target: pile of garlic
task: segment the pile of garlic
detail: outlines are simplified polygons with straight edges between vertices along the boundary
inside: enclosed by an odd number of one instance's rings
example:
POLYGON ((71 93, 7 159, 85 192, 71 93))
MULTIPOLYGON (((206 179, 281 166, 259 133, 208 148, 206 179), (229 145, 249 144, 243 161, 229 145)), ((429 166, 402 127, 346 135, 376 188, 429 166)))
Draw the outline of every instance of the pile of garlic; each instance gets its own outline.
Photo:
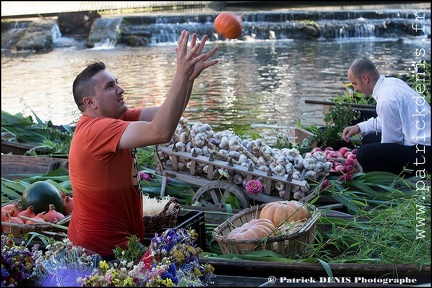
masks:
MULTIPOLYGON (((171 200, 171 196, 159 197, 152 198, 147 194, 146 193, 143 197, 143 208, 144 216, 155 216, 162 212, 162 211, 170 200, 171 200)), ((167 210, 167 214, 169 214, 175 206, 175 203, 171 203, 167 210)))
MULTIPOLYGON (((249 140, 243 140, 232 132, 228 130, 219 132, 215 132, 210 125, 199 122, 194 123, 190 128, 187 124, 185 120, 181 119, 171 142, 166 144, 167 147, 174 148, 178 151, 187 152, 197 156, 204 156, 208 157, 212 154, 214 158, 225 161, 229 161, 247 168, 251 166, 255 169, 293 180, 306 180, 308 183, 322 179, 329 174, 331 163, 327 162, 326 156, 324 152, 310 152, 302 156, 300 152, 294 148, 289 149, 287 148, 280 149, 271 147, 261 139, 249 140)), ((294 199, 299 200, 306 196, 310 193, 310 188, 308 184, 307 187, 295 186, 292 191, 294 199)), ((177 170, 182 171, 186 171, 190 170, 191 164, 191 160, 182 156, 177 163, 177 170)), ((204 162, 197 162, 195 169, 197 174, 207 174, 208 170, 208 165, 204 162)), ((247 181, 246 176, 238 173, 233 176, 233 183, 245 186, 247 181)), ((285 190, 285 183, 278 181, 272 184, 278 192, 280 197, 283 197, 285 190)), ((213 175, 213 179, 221 179, 221 175, 219 169, 214 169, 213 175)))

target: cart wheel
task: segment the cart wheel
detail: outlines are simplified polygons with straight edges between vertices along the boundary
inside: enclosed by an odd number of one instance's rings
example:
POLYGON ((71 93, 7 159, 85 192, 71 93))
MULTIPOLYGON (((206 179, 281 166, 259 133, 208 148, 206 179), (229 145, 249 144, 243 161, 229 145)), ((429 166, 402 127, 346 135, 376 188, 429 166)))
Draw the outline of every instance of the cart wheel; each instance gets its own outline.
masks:
POLYGON ((212 181, 200 187, 197 191, 192 198, 192 203, 199 202, 203 207, 219 208, 223 208, 225 201, 231 193, 235 195, 238 201, 241 209, 249 208, 249 201, 245 195, 242 189, 236 184, 225 181, 212 181))

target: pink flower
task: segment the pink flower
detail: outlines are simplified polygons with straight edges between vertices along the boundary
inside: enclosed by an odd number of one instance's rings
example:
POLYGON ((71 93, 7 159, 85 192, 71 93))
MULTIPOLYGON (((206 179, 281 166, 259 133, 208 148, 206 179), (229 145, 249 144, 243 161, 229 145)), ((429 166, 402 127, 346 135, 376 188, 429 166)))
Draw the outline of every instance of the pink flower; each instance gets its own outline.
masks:
POLYGON ((257 195, 262 191, 263 187, 262 183, 258 180, 250 180, 246 183, 245 187, 246 191, 250 194, 257 195))

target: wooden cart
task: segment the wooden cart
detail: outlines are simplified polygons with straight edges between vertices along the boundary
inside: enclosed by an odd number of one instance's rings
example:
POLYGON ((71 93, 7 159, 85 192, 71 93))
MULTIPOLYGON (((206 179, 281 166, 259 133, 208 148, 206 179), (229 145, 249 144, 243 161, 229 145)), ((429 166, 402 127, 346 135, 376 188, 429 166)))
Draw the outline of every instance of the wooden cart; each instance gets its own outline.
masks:
MULTIPOLYGON (((157 165, 155 172, 163 177, 161 192, 163 197, 166 186, 166 178, 176 179, 191 184, 201 186, 194 195, 192 199, 192 203, 199 203, 203 206, 208 207, 222 208, 228 197, 232 194, 237 198, 241 208, 249 208, 251 200, 264 203, 283 200, 293 200, 292 195, 293 186, 308 187, 308 182, 305 180, 300 181, 286 178, 281 176, 274 175, 255 169, 252 165, 247 168, 240 165, 235 164, 231 161, 223 161, 216 159, 211 155, 208 157, 200 156, 196 156, 190 153, 177 151, 173 148, 162 146, 154 146, 154 154, 157 165), (259 178, 264 180, 264 192, 257 195, 250 195, 242 185, 233 183, 233 178, 236 173, 240 173, 245 176, 247 181, 259 178), (191 165, 188 171, 181 171, 177 169, 177 164, 181 157, 189 160, 191 165), (272 187, 275 182, 283 182, 285 191, 283 198, 279 196, 279 192, 272 191, 272 187), (228 172, 228 177, 223 179, 213 179, 213 173, 217 169, 223 169, 228 172), (196 167, 199 162, 208 165, 208 169, 206 174, 198 173, 196 167)), ((316 189, 312 189, 307 196, 298 201, 305 202, 310 201, 317 193, 316 189)))

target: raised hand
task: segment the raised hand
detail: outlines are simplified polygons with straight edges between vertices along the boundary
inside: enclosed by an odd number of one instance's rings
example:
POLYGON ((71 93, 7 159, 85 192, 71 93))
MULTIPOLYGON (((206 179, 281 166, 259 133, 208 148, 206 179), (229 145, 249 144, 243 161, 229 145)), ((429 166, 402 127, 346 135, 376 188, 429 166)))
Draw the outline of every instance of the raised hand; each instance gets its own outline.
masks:
POLYGON ((185 72, 189 75, 189 80, 192 81, 198 77, 203 70, 218 63, 218 60, 213 60, 206 62, 212 56, 218 51, 218 47, 213 47, 210 51, 206 53, 202 53, 205 43, 208 38, 207 34, 203 36, 202 41, 198 42, 196 37, 196 33, 192 33, 191 43, 189 53, 187 50, 188 42, 190 33, 187 31, 182 31, 178 43, 176 50, 177 56, 177 65, 178 69, 182 68, 187 70, 185 72), (192 69, 189 65, 194 65, 192 71, 188 69, 192 69))
MULTIPOLYGON (((196 79, 200 74, 205 69, 218 63, 218 60, 213 60, 206 62, 209 58, 210 58, 218 51, 218 47, 213 47, 210 51, 204 54, 205 56, 195 64, 193 73, 190 77, 189 79, 192 80, 196 79)), ((199 47, 196 52, 196 56, 200 55, 202 52, 208 37, 207 35, 204 35, 201 41, 202 42, 196 43, 196 37, 192 37, 191 46, 192 47, 199 46, 199 47)))

